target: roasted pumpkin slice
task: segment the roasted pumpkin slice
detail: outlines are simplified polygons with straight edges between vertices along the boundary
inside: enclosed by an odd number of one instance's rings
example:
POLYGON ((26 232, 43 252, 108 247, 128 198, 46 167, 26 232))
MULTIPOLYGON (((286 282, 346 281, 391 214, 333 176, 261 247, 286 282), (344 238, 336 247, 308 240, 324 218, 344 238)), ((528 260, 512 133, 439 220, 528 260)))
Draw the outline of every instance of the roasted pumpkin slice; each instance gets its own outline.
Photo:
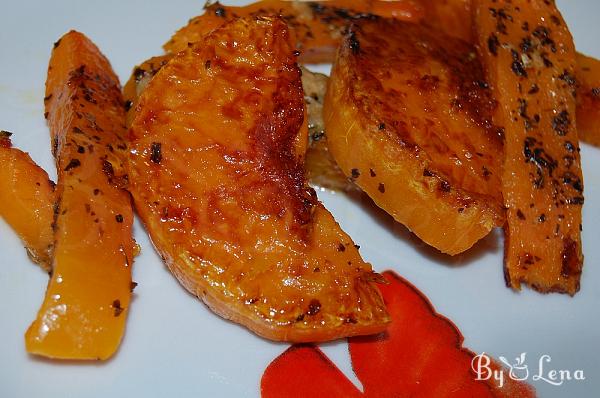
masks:
POLYGON ((417 0, 395 0, 391 1, 377 0, 361 0, 301 1, 268 0, 255 2, 243 7, 224 6, 217 2, 206 6, 204 14, 191 19, 187 25, 179 30, 163 48, 170 53, 175 53, 186 48, 188 44, 196 42, 205 34, 218 27, 223 23, 239 17, 248 16, 254 17, 272 14, 282 16, 292 29, 297 49, 301 51, 300 60, 306 63, 330 62, 341 39, 342 33, 349 23, 357 19, 366 18, 377 15, 409 20, 420 20, 424 12, 423 6, 417 0))
POLYGON ((505 252, 505 273, 507 284, 517 290, 524 283, 542 292, 564 292, 572 295, 578 291, 583 261, 580 232, 582 219, 583 187, 576 122, 575 81, 576 55, 571 34, 552 0, 479 0, 474 3, 481 55, 494 93, 499 103, 496 122, 504 127, 505 142, 504 151, 503 195, 507 213, 505 252))
POLYGON ((60 359, 106 359, 116 351, 123 335, 130 300, 132 255, 134 243, 131 235, 132 209, 129 194, 117 185, 127 180, 119 176, 126 153, 125 132, 125 115, 119 82, 108 61, 91 41, 79 32, 71 31, 62 37, 55 45, 50 61, 46 86, 46 111, 53 141, 58 174, 52 275, 45 298, 37 317, 26 333, 26 346, 29 353, 60 359))
MULTIPOLYGON (((577 131, 581 140, 596 146, 600 146, 600 61, 594 58, 578 53, 576 57, 577 64, 576 68, 575 77, 577 84, 577 111, 576 115, 577 123, 577 131)), ((568 83, 572 84, 574 82, 570 79, 568 83)), ((563 82, 567 77, 563 76, 563 82)), ((568 77, 572 79, 572 75, 568 77)))
POLYGON ((501 140, 490 120, 495 104, 483 79, 483 73, 472 46, 419 25, 392 20, 373 19, 359 21, 352 28, 341 46, 334 64, 324 105, 324 114, 329 149, 345 174, 353 179, 376 203, 427 243, 445 253, 454 255, 466 250, 503 221, 500 197, 500 166, 501 140))
POLYGON ((9 133, 3 130, 0 134, 0 194, 0 200, 3 204, 0 208, 0 215, 13 229, 22 240, 27 250, 29 257, 49 272, 51 268, 51 251, 54 237, 51 225, 54 218, 53 206, 55 201, 54 192, 54 183, 49 179, 48 174, 33 161, 28 154, 12 147, 9 133))
POLYGON ((280 18, 238 19, 214 31, 197 44, 178 54, 154 77, 140 98, 130 132, 129 180, 136 207, 157 249, 172 272, 186 289, 203 300, 217 314, 241 324, 267 339, 301 342, 328 340, 351 335, 370 334, 384 329, 389 318, 375 283, 379 278, 362 259, 350 237, 343 232, 306 183, 303 162, 307 138, 300 73, 286 24, 280 18))

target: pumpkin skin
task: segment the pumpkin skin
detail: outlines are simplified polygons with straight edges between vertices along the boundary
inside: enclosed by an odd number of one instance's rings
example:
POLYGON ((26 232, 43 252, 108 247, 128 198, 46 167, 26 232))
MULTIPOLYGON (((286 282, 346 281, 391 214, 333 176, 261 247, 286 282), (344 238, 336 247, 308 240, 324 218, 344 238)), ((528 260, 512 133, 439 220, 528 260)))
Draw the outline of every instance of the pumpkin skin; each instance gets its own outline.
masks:
POLYGON ((342 230, 306 184, 303 165, 307 142, 307 128, 304 119, 304 102, 299 70, 286 24, 280 18, 267 17, 254 19, 238 19, 212 32, 200 42, 177 55, 155 75, 140 97, 130 131, 129 177, 136 208, 148 231, 156 248, 175 277, 193 294, 199 297, 217 314, 241 324, 267 339, 299 342, 329 340, 351 335, 375 333, 384 329, 389 319, 375 283, 377 276, 361 258, 351 239, 342 230))

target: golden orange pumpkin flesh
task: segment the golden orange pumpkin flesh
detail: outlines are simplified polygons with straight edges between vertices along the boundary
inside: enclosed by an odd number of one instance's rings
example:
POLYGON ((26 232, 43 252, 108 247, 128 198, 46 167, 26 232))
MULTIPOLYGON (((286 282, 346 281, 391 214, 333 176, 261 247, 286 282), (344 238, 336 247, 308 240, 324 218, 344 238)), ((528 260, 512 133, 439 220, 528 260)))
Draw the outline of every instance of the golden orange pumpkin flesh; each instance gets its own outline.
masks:
POLYGON ((379 278, 361 258, 356 247, 316 198, 314 191, 305 184, 303 164, 307 141, 302 88, 294 50, 286 24, 279 17, 238 19, 212 32, 197 44, 178 54, 154 76, 139 100, 130 132, 129 180, 136 207, 157 249, 172 272, 189 291, 200 298, 219 315, 239 323, 265 338, 295 342, 329 340, 352 335, 376 333, 383 330, 389 319, 375 282, 379 278))
POLYGON ((119 82, 108 62, 95 45, 80 33, 71 30, 56 43, 49 63, 45 105, 51 133, 58 174, 56 193, 52 274, 42 306, 25 336, 26 348, 29 353, 58 359, 107 359, 116 351, 123 336, 131 292, 131 272, 134 242, 131 235, 133 216, 129 194, 121 187, 126 180, 120 176, 126 151, 125 132, 125 115, 119 82))

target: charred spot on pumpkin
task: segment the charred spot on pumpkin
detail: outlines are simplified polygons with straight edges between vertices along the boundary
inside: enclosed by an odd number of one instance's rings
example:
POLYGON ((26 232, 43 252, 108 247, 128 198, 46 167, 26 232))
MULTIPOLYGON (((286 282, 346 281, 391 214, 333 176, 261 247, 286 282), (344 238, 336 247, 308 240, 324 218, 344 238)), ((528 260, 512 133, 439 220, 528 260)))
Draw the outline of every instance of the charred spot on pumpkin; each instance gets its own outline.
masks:
POLYGON ((53 48, 55 49, 60 45, 61 41, 61 39, 57 40, 55 43, 54 41, 53 48))
POLYGON ((580 178, 573 174, 574 173, 566 172, 563 176, 563 183, 567 185, 569 185, 574 189, 579 192, 583 192, 583 185, 580 178))
POLYGON ((143 77, 144 77, 145 73, 144 69, 140 68, 141 67, 136 67, 133 73, 136 83, 139 83, 143 77))
POLYGON ((340 243, 337 248, 337 251, 341 252, 345 252, 346 248, 346 246, 342 243, 340 243))
POLYGON ((571 142, 570 141, 566 141, 564 145, 566 150, 571 153, 575 151, 576 149, 575 145, 571 142))
POLYGON ((521 220, 525 220, 526 218, 522 211, 519 208, 516 213, 517 217, 521 220))
POLYGON ((162 160, 161 143, 153 142, 151 145, 151 152, 150 159, 153 163, 158 164, 160 164, 162 160))
POLYGON ((360 43, 354 31, 350 32, 350 33, 348 37, 348 42, 350 50, 351 48, 352 53, 356 55, 356 54, 360 53, 360 43))
POLYGON ((550 31, 547 27, 540 25, 534 29, 532 33, 534 37, 535 37, 539 40, 541 45, 549 47, 552 52, 556 53, 557 49, 554 41, 550 35, 550 31))
POLYGON ((561 255, 562 261, 561 273, 565 278, 574 277, 580 275, 582 270, 582 264, 579 257, 578 250, 578 244, 573 240, 569 237, 563 238, 563 247, 561 255))
POLYGON ((373 169, 369 169, 370 173, 371 178, 372 177, 376 177, 376 174, 374 170, 373 169))
POLYGON ((533 182, 535 187, 539 189, 543 188, 547 174, 551 177, 558 164, 556 160, 551 157, 543 148, 543 144, 533 137, 525 137, 523 154, 525 159, 525 163, 532 163, 536 169, 536 175, 533 176, 533 182))
POLYGON ((126 100, 124 104, 124 107, 125 111, 129 111, 131 108, 133 104, 134 103, 130 100, 126 100))
POLYGON ((532 95, 537 94, 540 90, 538 85, 534 83, 530 88, 528 92, 528 94, 532 95))
POLYGON ((80 160, 73 158, 75 159, 71 159, 67 166, 65 167, 64 171, 67 172, 71 170, 80 166, 81 164, 80 160))
POLYGON ((569 198, 567 201, 567 204, 572 205, 583 205, 584 203, 584 197, 580 196, 576 196, 578 197, 569 198))
POLYGON ((225 8, 221 7, 217 7, 214 12, 214 14, 218 17, 225 18, 226 16, 226 12, 225 8))
POLYGON ((316 299, 312 299, 309 304, 308 309, 306 313, 307 315, 312 316, 318 314, 321 308, 321 304, 319 300, 316 299))
POLYGON ((559 77, 560 80, 562 80, 570 86, 575 86, 576 84, 576 80, 575 76, 565 69, 561 75, 559 77))
POLYGON ((451 187, 449 183, 447 181, 443 180, 441 180, 438 185, 438 189, 442 192, 449 192, 451 191, 451 187))
POLYGON ((378 187, 378 191, 383 194, 384 192, 385 194, 385 187, 384 183, 379 183, 378 187))
POLYGON ((560 136, 565 136, 568 132, 571 122, 570 117, 568 111, 564 110, 552 119, 552 127, 555 132, 560 136))
POLYGON ((138 285, 138 283, 134 281, 131 281, 130 286, 130 292, 133 292, 134 290, 138 285))
POLYGON ((117 214, 115 217, 117 223, 122 223, 124 219, 122 215, 121 214, 117 214))
POLYGON ((500 46, 500 42, 498 38, 495 34, 490 34, 487 41, 488 45, 488 49, 492 55, 497 56, 498 52, 498 47, 500 46))
POLYGON ((352 178, 357 179, 360 175, 360 173, 358 169, 357 168, 353 168, 352 170, 351 168, 351 174, 352 178))
POLYGON ((511 56, 512 54, 513 61, 511 65, 511 68, 514 74, 519 77, 527 77, 528 75, 520 56, 518 52, 514 50, 511 50, 511 56))
POLYGON ((122 307, 119 299, 117 299, 113 301, 112 306, 114 310, 114 316, 117 317, 124 311, 124 308, 122 307))
POLYGON ((520 265, 521 263, 521 267, 526 269, 530 266, 534 264, 535 262, 540 260, 539 257, 535 256, 530 253, 524 253, 521 258, 520 265))

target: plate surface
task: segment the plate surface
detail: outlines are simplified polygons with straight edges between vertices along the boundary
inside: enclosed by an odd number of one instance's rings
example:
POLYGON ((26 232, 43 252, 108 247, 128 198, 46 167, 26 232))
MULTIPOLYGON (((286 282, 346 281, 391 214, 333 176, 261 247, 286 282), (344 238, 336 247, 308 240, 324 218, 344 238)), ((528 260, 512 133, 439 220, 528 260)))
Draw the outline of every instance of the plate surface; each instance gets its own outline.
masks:
MULTIPOLYGON (((135 237, 142 247, 142 253, 135 261, 134 278, 139 284, 135 292, 125 337, 118 355, 106 363, 58 363, 31 357, 25 352, 23 335, 42 301, 48 276, 30 263, 18 239, 4 222, 0 222, 0 316, 3 320, 0 330, 0 397, 123 397, 127 396, 162 397, 258 397, 260 377, 269 362, 287 348, 286 344, 270 343, 214 315, 203 305, 184 291, 159 260, 139 223, 135 225, 135 237)), ((532 382, 541 397, 590 397, 600 390, 600 319, 598 313, 600 295, 600 150, 582 144, 582 154, 586 188, 583 237, 585 264, 580 294, 573 298, 561 295, 543 296, 528 290, 517 294, 505 288, 502 271, 502 238, 498 230, 464 255, 452 258, 437 254, 380 211, 339 194, 319 192, 319 196, 344 228, 361 247, 361 254, 379 270, 392 269, 410 280, 429 297, 439 312, 453 320, 465 335, 465 345, 475 351, 513 359, 525 351, 531 375, 538 373, 538 360, 544 354, 551 356, 551 362, 544 365, 544 373, 551 369, 584 370, 585 381, 566 381, 562 386, 554 386, 542 380, 532 382)), ((191 17, 202 12, 202 0, 154 1, 21 1, 4 3, 0 37, 0 51, 3 55, 0 77, 0 128, 14 132, 13 141, 16 147, 25 150, 54 177, 49 138, 43 115, 43 98, 46 69, 53 42, 70 29, 80 30, 94 40, 111 61, 123 83, 135 64, 161 52, 161 44, 191 17)), ((600 26, 597 21, 600 5, 597 0, 557 1, 573 33, 580 51, 600 57, 600 26)), ((346 342, 323 344, 324 350, 353 381, 346 342)), ((225 4, 247 3, 224 0, 225 4)))

